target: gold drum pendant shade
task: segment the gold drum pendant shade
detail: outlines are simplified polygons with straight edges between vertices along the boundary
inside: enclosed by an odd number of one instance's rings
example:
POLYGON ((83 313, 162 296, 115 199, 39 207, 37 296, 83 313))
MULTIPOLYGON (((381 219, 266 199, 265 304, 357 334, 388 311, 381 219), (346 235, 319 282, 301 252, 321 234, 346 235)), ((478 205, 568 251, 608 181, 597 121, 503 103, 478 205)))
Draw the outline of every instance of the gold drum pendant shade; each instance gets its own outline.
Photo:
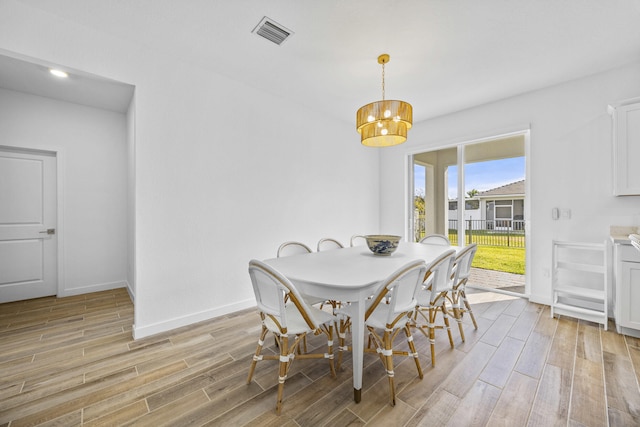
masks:
POLYGON ((378 57, 378 61, 382 66, 382 100, 365 105, 357 111, 356 120, 356 127, 361 136, 362 145, 376 147, 383 147, 397 145, 406 141, 407 137, 407 131, 412 127, 412 106, 404 101, 394 100, 385 100, 385 83, 384 64, 389 61, 389 55, 383 54, 378 57))

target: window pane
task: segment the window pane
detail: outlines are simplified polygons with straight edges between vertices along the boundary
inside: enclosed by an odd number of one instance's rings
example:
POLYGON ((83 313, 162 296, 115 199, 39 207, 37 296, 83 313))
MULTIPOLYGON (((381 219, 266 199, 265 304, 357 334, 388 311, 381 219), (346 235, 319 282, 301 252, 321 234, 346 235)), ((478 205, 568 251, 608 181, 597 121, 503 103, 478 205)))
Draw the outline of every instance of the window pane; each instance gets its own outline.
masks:
POLYGON ((524 200, 514 200, 514 218, 517 219, 524 219, 524 200))
POLYGON ((479 208, 479 200, 467 200, 465 203, 465 209, 468 210, 478 210, 479 208))
POLYGON ((496 207, 495 211, 496 217, 496 219, 511 219, 511 207, 496 207))

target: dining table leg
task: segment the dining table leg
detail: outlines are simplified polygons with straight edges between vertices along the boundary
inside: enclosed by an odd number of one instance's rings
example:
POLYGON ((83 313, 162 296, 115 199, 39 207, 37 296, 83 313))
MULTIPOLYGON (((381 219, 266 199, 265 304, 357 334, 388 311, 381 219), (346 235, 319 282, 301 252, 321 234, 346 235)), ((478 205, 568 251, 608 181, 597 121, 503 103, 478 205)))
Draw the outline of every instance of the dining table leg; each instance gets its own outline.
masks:
POLYGON ((352 348, 353 370, 354 402, 359 403, 361 400, 363 367, 364 347, 364 340, 365 324, 364 326, 365 309, 366 305, 364 300, 359 300, 361 301, 352 302, 354 317, 352 317, 352 348))

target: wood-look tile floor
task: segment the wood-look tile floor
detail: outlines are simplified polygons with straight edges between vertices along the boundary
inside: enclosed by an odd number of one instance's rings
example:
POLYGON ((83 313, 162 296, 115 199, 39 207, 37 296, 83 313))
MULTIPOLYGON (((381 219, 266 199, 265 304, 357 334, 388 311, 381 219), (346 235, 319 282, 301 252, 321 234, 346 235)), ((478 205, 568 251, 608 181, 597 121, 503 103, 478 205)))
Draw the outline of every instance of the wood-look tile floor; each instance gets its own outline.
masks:
MULTIPOLYGON (((439 333, 437 366, 430 366, 428 341, 418 333, 415 337, 425 375, 420 381, 412 360, 398 358, 395 376, 398 395, 396 407, 388 405, 388 385, 381 362, 372 355, 366 355, 362 402, 356 405, 352 399, 351 360, 348 354, 336 380, 330 377, 326 360, 296 360, 286 382, 283 415, 275 416, 277 369, 272 361, 259 362, 253 381, 248 386, 245 381, 259 331, 259 317, 252 309, 136 341, 132 340, 133 307, 124 289, 66 298, 46 298, 0 305, 0 426, 121 426, 252 425, 256 426, 439 425, 518 426, 522 425, 619 426, 640 425, 640 392, 637 381, 640 370, 640 340, 605 331, 597 325, 568 318, 550 319, 548 308, 517 298, 489 293, 474 293, 471 297, 479 328, 476 332, 465 316, 466 343, 461 342, 455 329, 456 349, 450 349, 444 333, 439 333)), ((310 347, 322 345, 322 337, 309 338, 310 347)))

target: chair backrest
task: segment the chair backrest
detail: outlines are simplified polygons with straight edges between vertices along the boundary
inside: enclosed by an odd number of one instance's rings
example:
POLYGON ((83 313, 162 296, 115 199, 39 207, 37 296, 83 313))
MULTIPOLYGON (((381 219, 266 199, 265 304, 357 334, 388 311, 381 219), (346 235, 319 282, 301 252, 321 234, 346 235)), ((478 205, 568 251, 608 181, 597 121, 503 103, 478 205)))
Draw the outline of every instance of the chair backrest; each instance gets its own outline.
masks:
POLYGON ((640 235, 636 234, 631 234, 628 236, 630 240, 632 245, 638 250, 640 251, 640 235))
POLYGON ((452 272, 456 254, 455 249, 449 249, 427 265, 427 271, 425 277, 424 285, 431 288, 431 292, 432 298, 439 293, 452 289, 452 272))
POLYGON ((366 237, 363 235, 352 235, 350 239, 350 246, 352 247, 356 246, 360 244, 366 244, 366 237))
POLYGON ((413 311, 417 303, 416 299, 416 295, 421 285, 426 272, 426 266, 423 260, 415 260, 406 264, 397 270, 381 282, 375 294, 373 303, 369 308, 365 314, 365 319, 367 319, 383 299, 389 304, 388 317, 385 322, 388 324, 393 324, 398 315, 409 311, 413 311))
POLYGON ((294 255, 307 253, 311 253, 313 251, 309 247, 302 243, 293 241, 289 241, 280 245, 277 251, 277 258, 281 257, 294 255))
POLYGON ((453 270, 454 278, 454 284, 458 284, 461 281, 468 278, 471 272, 471 267, 473 259, 477 250, 477 243, 472 244, 467 246, 458 253, 455 258, 453 270))
POLYGON ((309 308, 295 287, 286 277, 276 270, 263 262, 256 260, 251 260, 249 264, 249 273, 254 291, 255 296, 258 309, 265 315, 269 317, 279 326, 281 330, 286 331, 287 325, 287 313, 285 307, 285 296, 288 296, 288 300, 295 305, 305 320, 310 329, 314 330, 318 327, 315 323, 313 318, 309 313, 309 308))
POLYGON ((325 250, 337 249, 344 248, 344 246, 338 241, 332 238, 323 238, 321 239, 320 239, 317 245, 317 251, 319 252, 325 250))
POLYGON ((446 236, 439 234, 431 234, 422 238, 418 243, 434 244, 438 245, 449 246, 451 245, 450 240, 446 236))

